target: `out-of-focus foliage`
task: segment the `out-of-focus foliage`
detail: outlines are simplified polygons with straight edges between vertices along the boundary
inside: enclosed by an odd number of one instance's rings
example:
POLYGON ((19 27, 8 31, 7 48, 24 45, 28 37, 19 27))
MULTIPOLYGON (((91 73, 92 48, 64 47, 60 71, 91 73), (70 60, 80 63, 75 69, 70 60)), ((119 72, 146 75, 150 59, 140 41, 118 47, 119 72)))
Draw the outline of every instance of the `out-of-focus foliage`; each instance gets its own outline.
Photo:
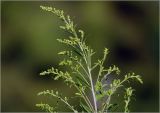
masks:
MULTIPOLYGON (((122 72, 131 70, 142 75, 145 82, 142 86, 137 86, 135 84, 131 84, 134 88, 136 86, 136 101, 132 103, 131 111, 158 111, 158 94, 159 84, 158 74, 159 50, 158 46, 159 42, 158 29, 159 26, 158 21, 158 1, 126 2, 111 2, 107 1, 101 2, 41 2, 22 1, 24 2, 16 1, 1 1, 1 56, 2 60, 1 65, 1 84, 2 92, 1 105, 2 111, 37 111, 34 106, 34 104, 40 101, 38 97, 34 95, 43 89, 54 89, 59 88, 57 90, 67 96, 73 95, 74 90, 67 87, 61 82, 55 82, 48 77, 44 81, 44 77, 37 76, 42 70, 53 66, 58 68, 57 52, 62 49, 61 45, 57 43, 56 39, 59 38, 59 34, 65 36, 57 27, 62 23, 53 16, 42 12, 39 7, 42 3, 51 6, 60 7, 68 13, 69 12, 74 19, 88 34, 86 34, 87 38, 87 42, 97 52, 96 57, 93 61, 96 61, 99 56, 101 56, 101 51, 104 47, 108 47, 111 52, 108 57, 111 60, 107 60, 104 64, 106 66, 117 64, 121 68, 122 72)), ((76 104, 78 101, 72 101, 71 104, 76 104)), ((66 110, 64 105, 61 109, 66 110)), ((48 105, 53 104, 52 100, 48 105)), ((45 99, 42 96, 41 100, 45 99)))

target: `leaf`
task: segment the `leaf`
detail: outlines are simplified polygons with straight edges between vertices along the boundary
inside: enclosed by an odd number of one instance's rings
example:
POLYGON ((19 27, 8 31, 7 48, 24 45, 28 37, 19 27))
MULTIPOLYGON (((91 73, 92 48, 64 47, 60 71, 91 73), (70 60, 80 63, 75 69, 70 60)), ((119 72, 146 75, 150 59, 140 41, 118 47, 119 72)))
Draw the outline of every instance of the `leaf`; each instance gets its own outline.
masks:
POLYGON ((137 80, 142 84, 143 84, 143 82, 140 76, 138 74, 137 76, 137 80))
POLYGON ((74 49, 73 51, 78 54, 78 55, 82 57, 83 56, 81 52, 77 50, 74 49))
POLYGON ((109 97, 110 96, 113 94, 113 90, 111 89, 110 89, 106 91, 106 93, 109 97))
POLYGON ((99 81, 97 81, 95 86, 95 90, 98 91, 102 89, 102 83, 99 81))
POLYGON ((112 110, 116 109, 119 105, 116 103, 114 104, 110 104, 107 108, 107 110, 112 110))
POLYGON ((41 109, 51 113, 53 113, 54 109, 54 108, 52 107, 48 104, 47 104, 41 102, 40 104, 36 104, 36 107, 40 107, 41 109))
POLYGON ((63 99, 66 101, 68 101, 68 98, 66 97, 63 99))
POLYGON ((96 94, 96 99, 99 100, 101 99, 106 95, 102 94, 96 94))
POLYGON ((58 95, 58 91, 56 91, 56 95, 58 95))
POLYGON ((81 33, 82 42, 83 41, 84 35, 84 31, 80 29, 81 30, 77 30, 81 33))
POLYGON ((62 55, 66 54, 66 51, 62 51, 57 54, 62 55))
POLYGON ((80 96, 82 95, 79 93, 75 93, 75 95, 80 96))
POLYGON ((91 112, 90 108, 84 104, 80 101, 80 106, 87 112, 91 112))
POLYGON ((61 77, 58 75, 56 76, 55 76, 54 80, 57 80, 61 77))
POLYGON ((60 26, 60 28, 65 30, 67 28, 64 26, 60 26))

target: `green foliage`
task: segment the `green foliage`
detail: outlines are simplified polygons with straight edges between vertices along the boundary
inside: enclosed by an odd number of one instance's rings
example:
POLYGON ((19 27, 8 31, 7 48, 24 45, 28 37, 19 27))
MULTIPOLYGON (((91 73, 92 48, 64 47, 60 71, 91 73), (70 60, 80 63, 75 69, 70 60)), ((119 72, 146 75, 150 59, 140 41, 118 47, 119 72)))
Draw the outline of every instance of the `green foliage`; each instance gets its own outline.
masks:
MULTIPOLYGON (((68 106, 68 108, 75 112, 78 112, 74 109, 75 108, 68 103, 68 98, 66 97, 62 98, 59 94, 57 90, 54 94, 54 92, 52 89, 51 91, 47 90, 45 91, 40 92, 39 91, 38 96, 41 95, 47 95, 57 98, 68 106)), ((47 110, 45 111, 53 112, 53 107, 51 107, 47 104, 38 104, 35 106, 40 107, 42 107, 40 108, 47 110)))
POLYGON ((132 87, 127 88, 125 89, 126 91, 124 97, 125 101, 124 99, 125 104, 125 108, 124 112, 126 113, 129 112, 129 108, 128 107, 131 100, 131 96, 133 95, 134 88, 133 90, 132 87))
MULTIPOLYGON (((120 71, 119 68, 114 65, 109 67, 108 68, 103 66, 109 52, 110 51, 106 48, 104 49, 103 56, 102 58, 97 60, 97 62, 93 63, 92 62, 92 56, 96 53, 90 47, 86 45, 85 39, 85 34, 83 30, 76 28, 76 26, 71 19, 69 15, 65 16, 63 10, 58 10, 52 7, 40 6, 41 9, 52 13, 53 14, 57 15, 64 23, 64 25, 59 27, 69 33, 69 35, 67 39, 57 39, 57 41, 68 46, 72 48, 72 50, 64 50, 58 53, 58 55, 61 55, 65 58, 59 62, 59 66, 66 66, 70 69, 69 70, 65 72, 59 71, 59 70, 52 67, 52 68, 39 74, 42 76, 46 75, 50 75, 53 76, 55 81, 56 80, 63 79, 65 83, 71 87, 75 87, 77 90, 77 92, 75 92, 75 96, 80 99, 80 107, 82 107, 82 110, 86 112, 105 112, 113 110, 111 109, 118 106, 118 104, 112 104, 111 101, 112 97, 118 90, 118 89, 122 87, 125 82, 132 80, 136 80, 141 83, 143 83, 141 76, 137 75, 134 73, 130 73, 126 74, 122 80, 118 78, 120 76, 115 76, 116 78, 110 83, 112 84, 107 84, 106 81, 109 77, 109 76, 116 75, 120 75, 120 71), (99 71, 97 73, 97 77, 95 81, 93 81, 92 74, 94 72, 92 71, 99 67, 99 71), (91 93, 92 97, 90 98, 88 97, 87 92, 91 93), (99 106, 96 104, 99 103, 99 106)), ((49 95, 55 98, 57 98, 65 104, 67 105, 70 110, 74 112, 78 112, 75 108, 74 106, 70 105, 68 97, 64 97, 60 96, 58 92, 57 92, 47 90, 39 93, 37 94, 40 95, 49 95)), ((126 91, 124 98, 125 106, 125 112, 129 112, 129 108, 128 106, 131 99, 130 98, 132 95, 133 89, 131 88, 127 88, 126 91)), ((44 110, 49 111, 47 112, 52 112, 57 111, 47 104, 40 103, 35 106, 40 107, 44 110)), ((94 75, 96 74, 95 72, 94 75)))
POLYGON ((41 104, 36 104, 36 107, 40 107, 41 109, 46 111, 47 112, 53 113, 54 108, 52 107, 48 104, 40 103, 41 104))

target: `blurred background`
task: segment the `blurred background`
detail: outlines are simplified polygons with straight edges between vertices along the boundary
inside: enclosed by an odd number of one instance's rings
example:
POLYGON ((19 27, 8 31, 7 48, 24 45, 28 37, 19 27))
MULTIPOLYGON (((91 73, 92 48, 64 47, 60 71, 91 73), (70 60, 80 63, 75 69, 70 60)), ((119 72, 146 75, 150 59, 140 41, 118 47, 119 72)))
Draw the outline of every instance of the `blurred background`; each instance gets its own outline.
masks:
MULTIPOLYGON (((159 111, 159 37, 159 11, 159 5, 158 1, 127 2, 112 2, 108 1, 98 2, 45 2, 36 1, 38 2, 24 1, 2 1, 1 4, 1 112, 26 112, 41 111, 35 107, 35 103, 39 103, 43 100, 47 100, 52 102, 57 100, 46 97, 37 97, 37 92, 47 89, 56 89, 64 95, 71 96, 74 91, 68 87, 61 81, 55 81, 49 77, 40 77, 39 73, 52 66, 56 67, 60 59, 58 57, 57 52, 63 48, 61 44, 57 43, 56 38, 65 37, 64 31, 63 31, 57 27, 64 24, 56 17, 48 12, 43 11, 38 7, 41 5, 53 6, 59 9, 62 9, 73 18, 74 22, 79 26, 77 27, 84 30, 86 34, 87 42, 96 52, 95 59, 101 56, 104 48, 105 47, 109 48, 110 52, 105 65, 108 66, 115 64, 121 69, 123 75, 128 72, 134 72, 142 76, 144 82, 143 86, 137 83, 132 83, 132 85, 136 90, 135 94, 136 102, 134 99, 131 106, 131 111, 144 112, 155 112, 159 111)), ((79 106, 78 99, 70 103, 72 103, 79 106)), ((65 106, 61 107, 61 111, 66 110, 65 106)))

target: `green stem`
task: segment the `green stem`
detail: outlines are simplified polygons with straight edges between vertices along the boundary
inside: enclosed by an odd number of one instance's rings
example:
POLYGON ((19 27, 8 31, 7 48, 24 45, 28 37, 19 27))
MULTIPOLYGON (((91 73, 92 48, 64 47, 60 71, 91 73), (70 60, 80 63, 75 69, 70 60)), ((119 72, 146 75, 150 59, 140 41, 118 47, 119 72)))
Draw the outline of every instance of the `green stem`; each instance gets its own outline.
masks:
POLYGON ((82 91, 76 86, 75 86, 77 90, 81 93, 82 97, 85 101, 88 106, 89 106, 92 112, 94 111, 93 107, 90 101, 86 95, 84 91, 82 91))
POLYGON ((86 79, 82 74, 82 73, 77 70, 78 73, 83 79, 87 84, 89 86, 90 86, 87 80, 86 79))
MULTIPOLYGON (((81 43, 78 43, 81 50, 84 54, 83 53, 84 56, 83 57, 87 67, 90 81, 91 87, 92 97, 93 95, 94 107, 96 113, 97 113, 97 105, 96 98, 95 94, 94 87, 92 79, 90 66, 92 65, 88 65, 89 62, 88 61, 90 61, 91 64, 91 60, 90 56, 87 61, 87 56, 86 57, 85 51, 82 46, 81 43), (90 60, 89 60, 89 59, 90 59, 90 60)), ((75 31, 74 33, 77 38, 77 35, 75 31)), ((82 65, 82 67, 83 67, 83 66, 82 65)))
POLYGON ((94 87, 91 74, 89 67, 88 69, 90 77, 90 80, 92 93, 94 104, 95 112, 97 113, 97 105, 96 98, 95 94, 94 87))

